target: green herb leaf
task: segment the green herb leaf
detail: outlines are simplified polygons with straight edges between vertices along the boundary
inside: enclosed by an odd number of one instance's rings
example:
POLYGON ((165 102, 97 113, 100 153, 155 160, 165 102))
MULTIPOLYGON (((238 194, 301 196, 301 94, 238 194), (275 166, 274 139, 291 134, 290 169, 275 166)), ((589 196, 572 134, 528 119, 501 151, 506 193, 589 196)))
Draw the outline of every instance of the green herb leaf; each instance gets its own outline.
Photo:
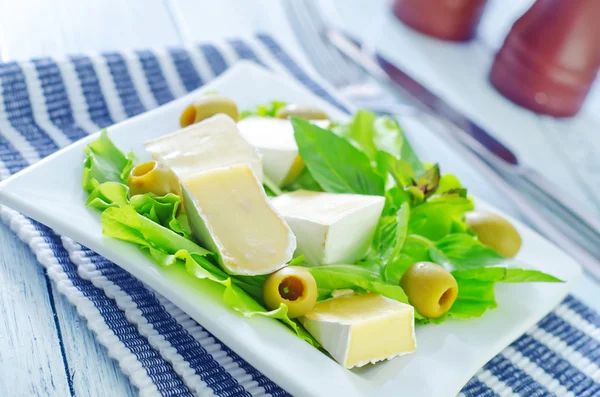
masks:
POLYGON ((415 179, 415 175, 411 166, 408 162, 398 159, 385 151, 379 151, 377 154, 377 163, 379 169, 385 169, 393 178, 399 188, 403 188, 414 183, 415 179))
POLYGON ((304 120, 295 117, 291 119, 294 127, 296 141, 298 145, 300 154, 311 174, 321 187, 327 191, 337 193, 351 193, 371 195, 384 195, 384 179, 374 171, 370 164, 369 160, 365 154, 353 146, 349 142, 330 131, 322 129, 304 120))
POLYGON ((473 280, 512 283, 541 282, 563 282, 563 281, 553 276, 537 270, 516 268, 494 267, 487 267, 483 268, 479 268, 466 270, 456 270, 451 273, 456 277, 465 280, 473 280))
POLYGON ((381 229, 379 245, 380 258, 384 264, 395 259, 401 251, 407 236, 408 224, 410 217, 410 206, 404 202, 391 223, 387 218, 381 229))
MULTIPOLYGON (((398 284, 394 285, 383 282, 379 274, 363 267, 352 265, 326 265, 324 266, 307 268, 315 278, 318 286, 320 300, 329 298, 334 291, 349 289, 359 293, 370 292, 379 294, 404 303, 408 303, 408 298, 402 289, 398 284)), ((415 319, 422 319, 422 316, 415 312, 415 319)))
POLYGON ((283 193, 281 189, 269 178, 265 175, 263 175, 263 184, 267 193, 271 196, 278 196, 282 194, 283 193))
MULTIPOLYGON (((373 138, 375 146, 378 150, 387 152, 397 158, 407 160, 402 156, 404 145, 408 145, 408 149, 412 152, 412 150, 405 137, 403 132, 398 123, 395 119, 388 116, 380 116, 374 119, 373 126, 374 134, 373 138)), ((415 159, 417 156, 412 153, 415 159)))
POLYGON ((459 179, 455 175, 451 174, 443 174, 439 180, 439 185, 436 194, 442 194, 451 191, 455 191, 459 189, 464 188, 463 187, 459 179))
POLYGON ((394 284, 399 284, 401 278, 405 271, 416 262, 425 261, 430 261, 430 247, 433 243, 423 237, 412 235, 408 235, 406 238, 401 251, 394 259, 386 264, 383 272, 386 282, 394 284))
POLYGON ((286 191, 305 190, 321 192, 324 191, 323 189, 311 174, 309 170, 305 167, 294 181, 292 181, 288 186, 284 186, 286 191))
POLYGON ((425 167, 413 150, 397 121, 389 116, 381 116, 377 117, 374 113, 360 109, 354 116, 348 124, 343 124, 336 126, 335 131, 340 135, 350 140, 366 154, 371 160, 375 160, 378 151, 383 151, 410 164, 415 174, 419 176, 425 172, 425 167))
POLYGON ((439 165, 435 164, 424 172, 418 180, 417 185, 421 190, 426 198, 430 196, 435 193, 438 188, 440 180, 440 172, 439 165))
POLYGON ((385 192, 386 201, 383 212, 383 216, 395 214, 400 208, 403 203, 410 203, 411 199, 410 193, 401 188, 395 186, 385 192))
POLYGON ((494 288, 495 284, 499 282, 510 283, 535 282, 563 282, 551 275, 535 270, 531 270, 515 268, 493 267, 483 267, 474 269, 453 271, 452 273, 458 284, 458 296, 449 313, 450 317, 461 318, 478 317, 484 314, 487 309, 492 309, 497 307, 494 288))
POLYGON ((343 130, 345 134, 345 137, 351 139, 371 160, 375 159, 377 148, 374 141, 374 136, 375 132, 373 126, 376 116, 376 115, 370 112, 362 110, 359 110, 354 116, 350 122, 347 129, 343 130))

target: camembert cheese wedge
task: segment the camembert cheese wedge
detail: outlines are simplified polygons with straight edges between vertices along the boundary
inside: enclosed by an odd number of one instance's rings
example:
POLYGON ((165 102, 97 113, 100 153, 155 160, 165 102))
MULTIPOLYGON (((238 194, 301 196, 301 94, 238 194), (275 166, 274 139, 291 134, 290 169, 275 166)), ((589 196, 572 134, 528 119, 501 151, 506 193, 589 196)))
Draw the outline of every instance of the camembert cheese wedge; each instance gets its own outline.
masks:
POLYGON ((254 275, 268 274, 281 268, 291 259, 296 246, 296 239, 286 222, 271 206, 260 182, 248 164, 238 164, 201 173, 182 181, 182 188, 186 212, 194 236, 207 248, 217 253, 222 267, 231 274, 254 275))
POLYGON ((225 114, 218 114, 205 120, 164 136, 144 143, 146 150, 151 153, 154 159, 170 167, 182 181, 201 172, 237 164, 249 164, 256 175, 262 182, 262 161, 256 150, 241 137, 235 121, 225 114))
POLYGON ((307 264, 314 265, 349 263, 354 263, 367 255, 385 202, 385 197, 351 194, 341 194, 317 192, 299 190, 294 192, 281 195, 272 200, 273 206, 284 217, 296 236, 297 240, 297 248, 296 255, 303 254, 307 264))
POLYGON ((410 305, 386 298, 380 295, 370 293, 361 295, 357 294, 345 295, 319 302, 315 306, 311 312, 300 318, 301 322, 311 335, 316 338, 334 359, 346 368, 360 367, 367 364, 389 359, 414 352, 416 348, 416 341, 414 325, 414 308, 410 305))
MULTIPOLYGON (((290 120, 267 117, 252 116, 244 119, 238 122, 238 126, 241 136, 255 148, 256 148, 262 157, 263 162, 264 172, 271 180, 279 186, 285 186, 294 180, 304 168, 304 164, 299 155, 298 147, 295 140, 293 127, 290 120)), ((323 128, 331 123, 327 120, 315 120, 311 122, 323 128)))

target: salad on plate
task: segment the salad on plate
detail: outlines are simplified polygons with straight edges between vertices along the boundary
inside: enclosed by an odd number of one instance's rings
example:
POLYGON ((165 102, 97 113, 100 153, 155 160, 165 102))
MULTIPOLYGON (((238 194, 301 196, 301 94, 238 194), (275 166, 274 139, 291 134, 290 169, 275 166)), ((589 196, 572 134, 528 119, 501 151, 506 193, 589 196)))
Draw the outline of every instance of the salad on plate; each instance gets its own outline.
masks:
POLYGON ((439 165, 421 162, 395 119, 361 110, 345 121, 331 121, 326 113, 312 106, 275 101, 240 112, 233 99, 214 93, 202 96, 184 110, 180 118, 181 129, 143 143, 153 160, 141 163, 134 152, 125 153, 115 146, 105 131, 85 148, 82 188, 88 193, 87 206, 100 211, 104 235, 138 245, 157 266, 184 266, 190 277, 209 280, 221 286, 223 304, 245 317, 262 316, 284 323, 300 338, 327 353, 347 369, 415 352, 417 346, 415 327, 430 327, 445 321, 467 321, 496 307, 495 290, 496 283, 562 282, 553 276, 530 268, 515 258, 521 246, 520 234, 509 221, 493 213, 479 211, 456 175, 442 173, 439 165))

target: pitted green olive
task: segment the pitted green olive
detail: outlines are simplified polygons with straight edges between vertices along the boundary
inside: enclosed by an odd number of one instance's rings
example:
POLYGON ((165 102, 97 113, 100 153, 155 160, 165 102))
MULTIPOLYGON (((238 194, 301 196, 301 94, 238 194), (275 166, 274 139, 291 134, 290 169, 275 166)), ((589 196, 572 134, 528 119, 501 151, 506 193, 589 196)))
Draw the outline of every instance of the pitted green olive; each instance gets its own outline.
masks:
POLYGON ((239 113, 236 103, 231 99, 225 96, 216 94, 212 94, 201 97, 195 101, 185 109, 180 117, 180 123, 181 127, 186 127, 192 124, 196 123, 220 113, 228 115, 236 122, 239 120, 239 113))
POLYGON ((466 214, 466 224, 474 231, 481 243, 492 248, 504 257, 511 258, 515 256, 520 249, 522 241, 518 232, 510 222, 503 218, 495 214, 481 211, 474 211, 466 214))
POLYGON ((280 108, 276 111, 276 118, 286 119, 292 117, 297 117, 302 118, 308 120, 329 120, 328 115, 321 110, 315 107, 308 105, 287 105, 280 108))
POLYGON ((176 175, 171 169, 154 161, 150 161, 139 165, 133 168, 128 178, 127 183, 129 187, 129 192, 130 196, 146 193, 153 193, 159 196, 163 196, 169 193, 173 193, 181 196, 181 190, 179 181, 176 175))
POLYGON ((400 282, 401 286, 408 297, 410 304, 414 306, 417 311, 424 316, 430 318, 438 318, 447 313, 452 306, 458 294, 458 285, 453 275, 441 266, 431 262, 418 262, 411 266, 403 275, 400 282))
POLYGON ((288 317, 293 318, 299 317, 310 311, 314 306, 316 302, 318 294, 316 281, 312 275, 306 268, 295 266, 288 266, 277 271, 268 276, 263 285, 263 297, 266 307, 271 310, 277 309, 283 302, 288 308, 288 317))

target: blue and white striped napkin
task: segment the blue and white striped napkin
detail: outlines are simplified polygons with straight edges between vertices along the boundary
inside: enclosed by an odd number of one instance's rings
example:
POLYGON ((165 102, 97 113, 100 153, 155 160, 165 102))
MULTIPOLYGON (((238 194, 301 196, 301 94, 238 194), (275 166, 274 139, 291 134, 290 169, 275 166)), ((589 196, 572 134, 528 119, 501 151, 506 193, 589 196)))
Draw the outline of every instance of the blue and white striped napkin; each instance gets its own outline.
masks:
MULTIPOLYGON (((241 40, 233 39, 217 44, 201 44, 194 48, 173 48, 163 51, 143 51, 74 56, 59 60, 47 58, 0 64, 0 179, 5 178, 74 141, 98 130, 160 105, 197 88, 224 71, 237 59, 246 58, 270 67, 283 68, 316 94, 338 106, 336 100, 313 79, 267 34, 241 40)), ((77 308, 97 336, 143 396, 184 396, 199 395, 238 396, 289 395, 285 391, 242 359, 178 308, 117 266, 95 253, 6 207, 0 207, 1 218, 33 251, 59 289, 77 308)), ((600 396, 600 316, 570 295, 558 308, 482 368, 462 390, 461 396, 600 396)))

